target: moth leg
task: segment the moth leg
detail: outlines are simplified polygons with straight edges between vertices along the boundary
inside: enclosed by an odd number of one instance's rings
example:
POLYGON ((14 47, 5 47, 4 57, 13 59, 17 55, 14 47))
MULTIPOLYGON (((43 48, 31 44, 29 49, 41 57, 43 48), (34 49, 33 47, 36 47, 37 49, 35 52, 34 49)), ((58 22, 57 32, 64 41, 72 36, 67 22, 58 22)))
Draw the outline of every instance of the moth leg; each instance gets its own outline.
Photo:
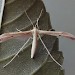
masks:
POLYGON ((38 35, 40 40, 42 43, 47 52, 54 62, 60 66, 62 68, 63 68, 62 65, 57 62, 51 54, 46 46, 40 36, 41 35, 38 35))
POLYGON ((20 49, 15 55, 8 63, 3 66, 3 68, 4 68, 12 62, 16 57, 17 55, 18 57, 18 55, 24 48, 31 38, 29 38, 20 49))

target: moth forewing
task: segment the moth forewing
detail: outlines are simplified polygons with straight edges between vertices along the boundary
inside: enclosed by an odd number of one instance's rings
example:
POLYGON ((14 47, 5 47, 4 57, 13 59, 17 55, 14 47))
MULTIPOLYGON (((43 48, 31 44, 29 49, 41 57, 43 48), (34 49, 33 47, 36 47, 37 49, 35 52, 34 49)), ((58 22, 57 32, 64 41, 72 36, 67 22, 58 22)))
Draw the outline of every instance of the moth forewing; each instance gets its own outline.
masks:
POLYGON ((33 31, 32 35, 33 33, 33 39, 31 51, 31 58, 33 58, 36 50, 37 42, 37 29, 35 28, 34 27, 33 31))
POLYGON ((70 39, 75 40, 75 36, 70 33, 61 31, 49 31, 39 30, 39 34, 43 34, 55 36, 60 36, 65 37, 70 39))
POLYGON ((31 31, 25 31, 23 32, 15 32, 5 33, 1 35, 0 36, 0 43, 4 42, 10 39, 15 38, 22 36, 28 36, 26 34, 30 35, 31 33, 31 31))

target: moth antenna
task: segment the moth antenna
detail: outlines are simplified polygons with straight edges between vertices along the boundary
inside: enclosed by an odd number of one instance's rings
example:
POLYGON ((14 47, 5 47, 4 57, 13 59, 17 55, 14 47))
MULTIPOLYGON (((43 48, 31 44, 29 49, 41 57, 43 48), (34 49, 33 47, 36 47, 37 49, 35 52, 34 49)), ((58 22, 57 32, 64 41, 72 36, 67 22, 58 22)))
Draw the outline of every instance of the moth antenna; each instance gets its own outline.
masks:
POLYGON ((18 57, 18 55, 24 48, 31 38, 29 38, 26 42, 25 44, 24 42, 24 44, 20 49, 15 55, 8 63, 3 66, 3 68, 4 68, 12 62, 16 57, 17 55, 18 57))
POLYGON ((46 46, 41 38, 41 37, 42 36, 38 35, 40 40, 42 43, 47 52, 54 62, 60 66, 62 68, 63 68, 62 65, 57 62, 51 54, 46 46))
MULTIPOLYGON (((40 18, 43 11, 43 9, 42 9, 40 14, 38 18, 37 17, 37 21, 35 25, 37 25, 38 29, 39 27, 38 26, 38 22, 40 18)), ((25 12, 25 13, 27 17, 33 26, 34 28, 34 25, 32 21, 28 15, 26 11, 25 12)))
POLYGON ((26 11, 25 12, 25 13, 27 17, 33 26, 34 28, 34 25, 32 21, 28 15, 26 11))
POLYGON ((38 27, 39 30, 39 28, 38 24, 39 20, 42 15, 43 11, 43 10, 42 8, 39 16, 37 19, 37 21, 35 25, 38 27))

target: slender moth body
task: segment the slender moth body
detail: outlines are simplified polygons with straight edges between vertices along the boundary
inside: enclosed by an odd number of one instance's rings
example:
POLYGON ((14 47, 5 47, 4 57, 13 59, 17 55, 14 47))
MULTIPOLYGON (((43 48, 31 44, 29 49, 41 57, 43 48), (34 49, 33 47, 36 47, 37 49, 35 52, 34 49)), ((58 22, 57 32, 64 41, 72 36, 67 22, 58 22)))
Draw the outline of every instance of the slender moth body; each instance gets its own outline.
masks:
POLYGON ((34 27, 33 32, 33 39, 31 52, 31 58, 33 58, 36 50, 37 42, 37 31, 36 27, 34 27))

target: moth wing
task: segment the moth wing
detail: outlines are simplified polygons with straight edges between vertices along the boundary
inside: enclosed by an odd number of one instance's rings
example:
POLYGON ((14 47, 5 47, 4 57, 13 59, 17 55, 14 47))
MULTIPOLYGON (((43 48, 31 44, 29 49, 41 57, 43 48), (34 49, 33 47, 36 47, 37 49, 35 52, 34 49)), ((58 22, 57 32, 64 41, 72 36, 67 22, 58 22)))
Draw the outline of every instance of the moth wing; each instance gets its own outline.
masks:
POLYGON ((31 36, 31 32, 29 31, 26 31, 22 32, 17 32, 5 33, 1 35, 0 36, 0 43, 7 41, 7 40, 15 38, 16 39, 20 39, 24 37, 30 37, 31 36))
POLYGON ((21 35, 23 36, 20 35, 19 37, 13 38, 21 41, 22 41, 26 40, 32 36, 31 34, 25 34, 27 35, 21 35))
POLYGON ((70 39, 75 40, 75 36, 70 33, 66 32, 58 31, 47 31, 39 30, 39 33, 42 34, 50 35, 55 36, 62 36, 70 39))

